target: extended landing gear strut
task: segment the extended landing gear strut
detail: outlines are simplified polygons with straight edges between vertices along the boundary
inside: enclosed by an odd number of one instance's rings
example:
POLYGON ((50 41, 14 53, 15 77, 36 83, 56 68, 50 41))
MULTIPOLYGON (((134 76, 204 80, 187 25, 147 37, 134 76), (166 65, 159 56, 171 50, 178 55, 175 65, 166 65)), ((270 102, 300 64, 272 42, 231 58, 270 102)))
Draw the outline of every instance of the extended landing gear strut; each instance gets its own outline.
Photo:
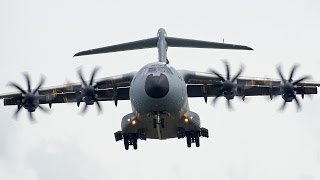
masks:
POLYGON ((139 139, 142 140, 146 140, 146 134, 144 130, 138 130, 137 133, 124 133, 121 131, 117 131, 119 132, 114 133, 115 139, 117 141, 124 140, 124 146, 126 150, 128 150, 130 145, 132 145, 135 150, 138 148, 137 140, 139 139))
POLYGON ((200 146, 200 137, 204 137, 208 138, 209 137, 208 130, 205 128, 201 128, 200 131, 185 131, 185 129, 183 128, 178 128, 177 131, 177 135, 178 139, 186 137, 187 145, 187 147, 191 147, 191 144, 194 143, 195 143, 197 148, 198 147, 200 146))

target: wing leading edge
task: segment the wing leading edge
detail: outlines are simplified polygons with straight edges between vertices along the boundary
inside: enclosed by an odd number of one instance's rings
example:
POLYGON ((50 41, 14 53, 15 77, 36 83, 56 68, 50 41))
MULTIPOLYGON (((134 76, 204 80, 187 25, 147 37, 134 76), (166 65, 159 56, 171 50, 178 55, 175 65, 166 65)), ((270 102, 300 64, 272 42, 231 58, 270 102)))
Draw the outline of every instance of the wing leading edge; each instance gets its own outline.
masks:
MULTIPOLYGON (((209 73, 198 72, 183 70, 179 71, 182 75, 187 85, 188 97, 215 97, 219 95, 219 91, 221 88, 221 84, 220 80, 216 75, 209 73)), ((241 97, 250 96, 268 96, 273 97, 271 96, 281 95, 281 86, 280 88, 281 80, 271 79, 239 77, 237 80, 237 84, 241 87, 245 88, 239 88, 236 93, 236 96, 243 96, 241 97)), ((320 85, 319 82, 306 81, 297 84, 296 93, 301 95, 308 94, 317 94, 317 89, 320 85)))
MULTIPOLYGON (((96 81, 97 95, 97 101, 112 101, 125 100, 129 100, 129 92, 130 84, 134 76, 135 76, 136 72, 124 74, 121 75, 104 78, 96 81)), ((52 104, 57 103, 72 103, 77 102, 77 98, 79 93, 81 93, 82 87, 81 83, 76 83, 72 84, 68 84, 54 87, 50 87, 39 89, 39 104, 47 104, 51 107, 52 104)), ((6 94, 0 95, 0 99, 4 99, 4 106, 11 105, 19 105, 23 97, 21 93, 10 93, 6 94)))

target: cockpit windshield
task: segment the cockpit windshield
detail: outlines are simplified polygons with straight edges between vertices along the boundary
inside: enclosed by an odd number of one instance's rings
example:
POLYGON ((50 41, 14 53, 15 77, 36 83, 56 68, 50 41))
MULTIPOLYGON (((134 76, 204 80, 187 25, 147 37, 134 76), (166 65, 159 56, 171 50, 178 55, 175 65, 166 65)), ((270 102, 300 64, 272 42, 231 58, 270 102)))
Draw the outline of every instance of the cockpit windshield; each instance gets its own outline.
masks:
POLYGON ((165 67, 161 66, 156 66, 158 67, 150 67, 147 72, 148 74, 155 73, 164 73, 165 71, 165 67))
POLYGON ((145 74, 158 74, 167 73, 172 75, 173 74, 171 69, 167 66, 153 65, 149 67, 145 70, 144 69, 145 74))

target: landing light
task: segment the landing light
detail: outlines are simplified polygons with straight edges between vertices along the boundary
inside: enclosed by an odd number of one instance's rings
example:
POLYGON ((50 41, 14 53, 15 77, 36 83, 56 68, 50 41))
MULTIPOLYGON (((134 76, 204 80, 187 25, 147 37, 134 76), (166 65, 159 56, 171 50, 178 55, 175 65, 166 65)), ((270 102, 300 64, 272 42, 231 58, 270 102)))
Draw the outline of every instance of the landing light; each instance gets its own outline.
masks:
POLYGON ((132 120, 131 123, 133 125, 135 125, 137 123, 136 120, 132 120))
POLYGON ((189 120, 190 119, 186 118, 184 120, 187 124, 189 120))

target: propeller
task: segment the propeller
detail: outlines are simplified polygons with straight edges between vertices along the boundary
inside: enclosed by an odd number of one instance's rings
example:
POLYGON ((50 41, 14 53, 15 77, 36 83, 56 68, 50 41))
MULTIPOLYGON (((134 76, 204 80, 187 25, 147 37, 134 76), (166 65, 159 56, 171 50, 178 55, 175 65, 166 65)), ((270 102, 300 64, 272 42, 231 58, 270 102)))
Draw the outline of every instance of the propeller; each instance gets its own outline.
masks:
POLYGON ((79 108, 81 101, 85 102, 85 105, 81 112, 82 113, 84 114, 87 110, 87 106, 89 105, 93 105, 95 103, 98 109, 99 113, 102 112, 102 108, 97 98, 98 94, 97 85, 94 81, 95 76, 97 72, 99 69, 97 66, 93 71, 89 82, 86 82, 83 77, 81 68, 78 71, 78 75, 81 80, 82 84, 81 90, 79 95, 77 97, 77 104, 79 108))
POLYGON ((212 69, 210 69, 210 72, 214 74, 219 78, 220 82, 220 88, 218 92, 216 97, 213 100, 213 104, 215 104, 218 98, 222 96, 226 97, 228 109, 229 108, 232 109, 232 106, 230 100, 232 100, 233 99, 237 92, 237 88, 244 88, 236 83, 237 78, 241 75, 245 67, 241 66, 237 74, 232 77, 231 78, 230 72, 230 68, 228 62, 224 61, 224 62, 226 69, 226 74, 227 72, 226 78, 222 77, 218 72, 212 69))
POLYGON ((22 95, 21 96, 21 97, 17 102, 18 107, 14 114, 14 116, 16 119, 19 113, 23 106, 27 111, 28 109, 30 120, 34 122, 34 118, 32 113, 39 107, 39 109, 45 112, 49 112, 47 111, 49 110, 43 107, 39 104, 39 99, 44 96, 41 96, 39 95, 38 90, 41 88, 45 81, 45 78, 42 76, 40 81, 36 87, 36 88, 32 90, 31 87, 31 81, 29 76, 27 73, 23 73, 24 76, 27 82, 27 90, 25 90, 20 86, 17 84, 13 82, 9 82, 9 84, 8 85, 13 87, 20 91, 22 95))
MULTIPOLYGON (((287 102, 291 102, 294 100, 296 103, 298 111, 299 110, 301 109, 301 105, 299 100, 298 100, 296 95, 297 89, 297 84, 304 81, 305 80, 310 79, 310 76, 304 76, 295 81, 294 82, 293 77, 298 67, 297 63, 296 65, 294 65, 289 76, 289 78, 287 81, 284 77, 280 66, 278 66, 277 71, 281 79, 280 91, 283 99, 284 101, 280 109, 280 110, 284 110, 286 106, 287 102)), ((304 96, 303 92, 302 94, 302 98, 304 96)))

